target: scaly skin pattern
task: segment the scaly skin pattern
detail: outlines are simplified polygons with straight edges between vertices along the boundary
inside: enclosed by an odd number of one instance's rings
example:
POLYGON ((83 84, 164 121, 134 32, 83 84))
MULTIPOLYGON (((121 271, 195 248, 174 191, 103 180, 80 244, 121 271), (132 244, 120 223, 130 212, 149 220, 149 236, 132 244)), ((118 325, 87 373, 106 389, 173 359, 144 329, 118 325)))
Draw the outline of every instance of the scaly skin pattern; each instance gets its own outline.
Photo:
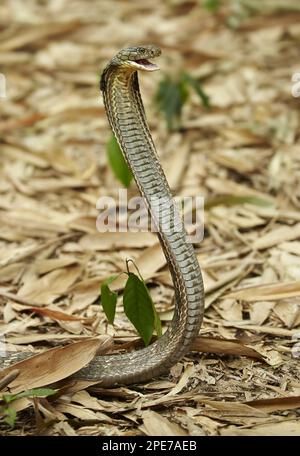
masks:
MULTIPOLYGON (((175 291, 175 312, 170 326, 163 336, 146 348, 125 354, 95 357, 88 366, 76 373, 72 378, 98 381, 104 387, 142 382, 164 373, 187 353, 193 341, 199 332, 204 312, 204 295, 201 271, 192 245, 188 243, 184 227, 156 152, 147 123, 145 113, 140 94, 137 71, 152 71, 158 67, 146 61, 160 55, 161 51, 155 46, 123 48, 109 63, 102 73, 100 86, 103 93, 105 107, 110 124, 139 189, 146 202, 152 217, 158 229, 158 235, 171 272, 175 291)), ((16 355, 12 358, 8 357, 1 366, 11 364, 10 359, 16 361, 16 355)))

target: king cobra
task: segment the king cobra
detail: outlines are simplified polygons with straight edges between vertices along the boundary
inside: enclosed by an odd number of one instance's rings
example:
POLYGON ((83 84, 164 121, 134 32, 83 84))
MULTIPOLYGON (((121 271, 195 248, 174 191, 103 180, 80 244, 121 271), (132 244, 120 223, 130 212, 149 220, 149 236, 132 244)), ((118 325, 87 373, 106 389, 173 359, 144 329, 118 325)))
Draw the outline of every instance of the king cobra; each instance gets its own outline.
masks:
MULTIPOLYGON (((202 322, 204 309, 204 295, 201 271, 192 244, 188 242, 187 235, 164 173, 159 161, 149 129, 139 89, 138 71, 147 72, 157 70, 158 66, 148 60, 160 56, 161 50, 152 44, 147 46, 129 47, 118 52, 105 68, 102 74, 100 85, 104 98, 104 103, 109 122, 125 158, 132 172, 137 185, 157 226, 158 236, 170 270, 175 290, 175 309, 172 321, 167 331, 151 345, 139 350, 119 355, 97 356, 85 367, 72 376, 73 378, 96 381, 103 387, 110 387, 147 381, 166 372, 187 353, 199 331, 202 322), (159 204, 153 204, 154 200, 159 204)), ((2 364, 2 368, 31 354, 19 354, 7 357, 2 364)))

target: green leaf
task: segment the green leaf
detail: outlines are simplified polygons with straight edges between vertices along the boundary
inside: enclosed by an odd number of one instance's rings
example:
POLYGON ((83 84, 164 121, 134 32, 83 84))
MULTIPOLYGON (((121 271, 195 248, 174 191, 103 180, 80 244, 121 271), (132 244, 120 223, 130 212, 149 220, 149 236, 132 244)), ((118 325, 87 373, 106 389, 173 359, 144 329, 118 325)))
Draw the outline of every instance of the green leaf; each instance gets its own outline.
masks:
POLYGON ((4 411, 5 419, 4 417, 4 422, 13 428, 14 427, 17 414, 16 410, 15 409, 11 407, 6 407, 4 411))
POLYGON ((210 104, 209 97, 203 90, 200 83, 197 80, 187 73, 183 73, 182 77, 196 92, 200 98, 204 107, 207 108, 207 109, 211 107, 210 104))
POLYGON ((125 160, 121 150, 116 139, 114 135, 112 135, 107 144, 107 154, 109 163, 112 170, 116 177, 125 187, 129 187, 131 181, 133 176, 125 160))
POLYGON ((155 324, 155 314, 153 302, 149 292, 144 282, 138 276, 133 273, 129 272, 127 281, 125 286, 123 298, 123 302, 125 314, 134 326, 142 338, 146 347, 149 343, 152 336, 155 324))
MULTIPOLYGON (((47 388, 35 388, 31 389, 15 394, 3 394, 0 399, 7 404, 9 404, 18 399, 22 398, 43 397, 47 397, 56 393, 58 391, 53 389, 47 388)), ((0 409, 1 414, 4 415, 4 422, 13 427, 15 423, 17 412, 13 407, 6 405, 8 406, 2 406, 0 409)))
POLYGON ((217 12, 221 5, 221 1, 219 0, 204 0, 203 5, 206 9, 212 12, 217 12))
POLYGON ((109 323, 113 324, 115 316, 116 305, 118 296, 116 292, 110 290, 109 286, 108 285, 113 282, 114 279, 115 281, 116 276, 111 276, 113 277, 108 278, 105 282, 101 284, 101 303, 105 314, 109 323))
POLYGON ((170 130, 179 129, 182 111, 184 105, 188 99, 189 87, 192 87, 196 92, 200 98, 204 107, 209 108, 210 106, 208 97, 203 90, 199 82, 187 73, 182 73, 176 80, 172 79, 167 75, 160 83, 155 96, 155 101, 158 108, 163 114, 166 120, 168 129, 170 130))
POLYGON ((11 403, 11 402, 21 398, 42 397, 46 397, 52 395, 56 393, 56 390, 48 388, 34 388, 36 389, 31 389, 15 394, 3 394, 2 399, 7 403, 11 403))
POLYGON ((171 79, 170 77, 166 76, 160 83, 157 91, 155 97, 155 101, 158 108, 163 114, 166 120, 168 129, 173 130, 180 126, 180 120, 183 106, 188 98, 188 92, 185 81, 180 79, 176 81, 171 79))

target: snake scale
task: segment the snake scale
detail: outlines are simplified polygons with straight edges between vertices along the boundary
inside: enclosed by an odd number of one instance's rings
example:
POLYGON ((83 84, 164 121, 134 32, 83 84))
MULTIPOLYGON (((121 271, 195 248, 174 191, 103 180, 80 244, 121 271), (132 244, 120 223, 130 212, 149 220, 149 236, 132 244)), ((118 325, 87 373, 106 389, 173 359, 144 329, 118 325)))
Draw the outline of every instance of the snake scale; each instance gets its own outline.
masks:
MULTIPOLYGON (((100 86, 103 93, 105 107, 109 122, 135 179, 137 185, 158 228, 158 236, 171 273, 175 291, 175 309, 172 321, 167 331, 151 345, 143 349, 118 355, 96 356, 88 365, 72 376, 73 378, 97 381, 104 387, 142 382, 164 373, 186 354, 198 333, 202 322, 204 309, 204 295, 201 271, 193 247, 187 240, 187 236, 163 170, 160 164, 148 126, 139 89, 138 71, 153 71, 159 68, 148 60, 157 57, 161 54, 160 49, 152 44, 145 46, 129 47, 118 52, 105 68, 102 74, 100 86), (161 202, 153 205, 153 200, 161 202)), ((31 355, 28 353, 10 354, 4 359, 0 360, 0 367, 6 367, 31 355)))

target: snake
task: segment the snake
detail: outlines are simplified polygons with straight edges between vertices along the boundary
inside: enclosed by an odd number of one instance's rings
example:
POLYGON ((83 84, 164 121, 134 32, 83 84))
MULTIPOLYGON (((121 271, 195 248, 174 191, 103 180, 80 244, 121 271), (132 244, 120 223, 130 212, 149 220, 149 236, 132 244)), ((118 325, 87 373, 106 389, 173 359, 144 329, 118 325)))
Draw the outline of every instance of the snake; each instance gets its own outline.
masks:
MULTIPOLYGON (((114 56, 103 70, 100 82, 100 89, 103 94, 104 104, 109 123, 116 138, 125 159, 132 173, 137 186, 156 225, 158 237, 170 271, 174 287, 174 314, 171 322, 164 334, 145 348, 115 355, 95 356, 89 364, 74 374, 71 378, 94 381, 105 387, 111 387, 144 382, 166 373, 187 354, 201 327, 204 311, 204 292, 201 270, 193 246, 188 239, 184 224, 161 165, 149 128, 139 88, 138 72, 145 73, 160 69, 152 60, 161 55, 161 49, 155 45, 130 46, 121 50, 114 56)), ((0 360, 0 368, 13 365, 17 368, 15 362, 31 354, 25 353, 18 353, 0 360)))

